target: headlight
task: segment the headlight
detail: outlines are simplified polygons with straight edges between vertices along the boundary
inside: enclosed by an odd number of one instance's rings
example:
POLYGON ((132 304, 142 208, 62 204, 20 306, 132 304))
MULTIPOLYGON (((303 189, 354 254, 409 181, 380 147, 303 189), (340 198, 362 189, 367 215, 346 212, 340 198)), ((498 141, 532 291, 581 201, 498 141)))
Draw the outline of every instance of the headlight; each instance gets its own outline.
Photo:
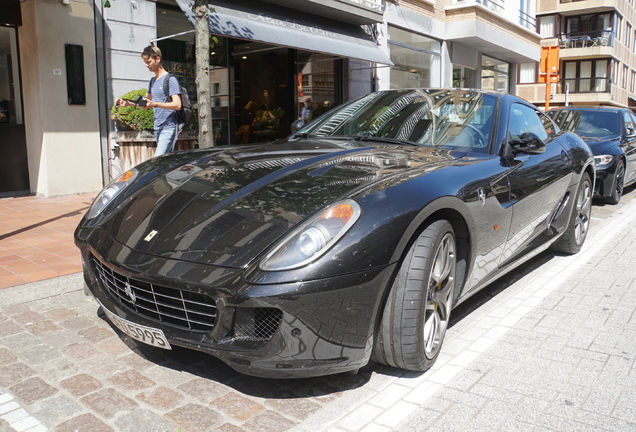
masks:
POLYGON ((118 179, 113 181, 102 190, 95 199, 86 215, 87 219, 91 219, 99 215, 108 204, 128 185, 137 177, 138 171, 134 168, 122 174, 118 179))
POLYGON ((295 230, 271 252, 267 256, 260 265, 261 269, 267 271, 276 271, 294 269, 312 262, 331 248, 351 227, 358 219, 361 213, 358 203, 352 200, 348 200, 331 206, 322 212, 305 222, 295 230))
POLYGON ((602 167, 611 163, 614 157, 613 155, 598 155, 594 156, 594 161, 597 168, 602 167))

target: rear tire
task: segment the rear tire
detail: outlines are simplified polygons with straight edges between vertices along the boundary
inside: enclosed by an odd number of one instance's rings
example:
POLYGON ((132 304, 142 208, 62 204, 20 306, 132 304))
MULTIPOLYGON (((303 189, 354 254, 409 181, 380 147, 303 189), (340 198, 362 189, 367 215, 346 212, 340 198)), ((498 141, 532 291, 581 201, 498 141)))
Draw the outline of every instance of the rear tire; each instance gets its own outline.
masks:
POLYGON ((374 346, 372 358, 380 363, 403 369, 415 371, 426 371, 434 364, 439 354, 449 321, 455 285, 456 269, 456 240, 452 226, 448 221, 438 220, 426 227, 408 251, 395 278, 385 306, 374 346))
POLYGON ((574 254, 580 251, 585 241, 590 224, 592 205, 592 195, 593 197, 592 185, 589 174, 584 173, 579 184, 571 217, 567 228, 565 232, 553 245, 553 249, 559 252, 567 254, 574 254))

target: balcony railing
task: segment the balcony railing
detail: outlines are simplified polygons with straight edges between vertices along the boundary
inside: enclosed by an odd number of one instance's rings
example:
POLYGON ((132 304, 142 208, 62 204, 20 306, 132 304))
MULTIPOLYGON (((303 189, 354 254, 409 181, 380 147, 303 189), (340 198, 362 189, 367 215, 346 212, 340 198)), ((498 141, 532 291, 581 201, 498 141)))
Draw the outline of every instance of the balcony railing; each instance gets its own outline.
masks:
POLYGON ((564 49, 573 48, 582 48, 600 46, 613 46, 613 32, 610 30, 595 30, 595 31, 572 33, 563 33, 558 35, 560 48, 564 49))
POLYGON ((569 93, 609 93, 611 90, 611 82, 610 78, 593 78, 570 78, 562 79, 561 84, 561 93, 566 93, 566 83, 569 87, 569 93))
POLYGON ((536 28, 536 20, 535 16, 530 15, 525 12, 520 10, 519 13, 519 24, 527 28, 534 29, 536 28))
POLYGON ((504 1, 502 0, 476 0, 476 2, 481 4, 487 8, 492 10, 500 14, 501 14, 504 9, 504 1))

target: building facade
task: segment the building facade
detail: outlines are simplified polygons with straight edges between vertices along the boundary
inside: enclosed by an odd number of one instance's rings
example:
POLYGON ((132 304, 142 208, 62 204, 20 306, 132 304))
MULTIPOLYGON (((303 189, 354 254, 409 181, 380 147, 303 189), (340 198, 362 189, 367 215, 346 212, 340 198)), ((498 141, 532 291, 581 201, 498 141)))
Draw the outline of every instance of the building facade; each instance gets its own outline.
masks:
MULTIPOLYGON (((559 69, 560 81, 552 85, 550 107, 573 105, 636 107, 636 100, 634 94, 636 82, 636 13, 633 0, 542 0, 538 5, 538 31, 544 39, 542 43, 546 45, 559 46, 559 69)), ((518 94, 538 105, 545 104, 545 84, 536 84, 538 77, 537 64, 520 65, 519 74, 518 94)))
MULTIPOLYGON (((237 145, 271 141, 288 135, 304 108, 310 107, 314 117, 330 107, 375 90, 420 87, 473 87, 515 93, 519 65, 538 62, 540 55, 540 37, 536 31, 533 0, 213 0, 210 15, 210 77, 215 145, 237 145)), ((0 89, 0 106, 8 105, 6 118, 0 118, 0 161, 8 157, 23 160, 23 170, 0 179, 0 194, 26 191, 46 196, 95 191, 123 170, 136 150, 118 139, 121 135, 110 115, 114 99, 128 92, 147 88, 150 75, 139 56, 144 47, 152 43, 162 48, 164 65, 187 89, 196 107, 195 61, 192 0, 110 0, 110 7, 104 7, 101 0, 0 0, 0 89), (15 145, 1 147, 22 133, 22 154, 15 145), (9 181, 27 178, 23 183, 9 181)))
POLYGON ((79 193, 99 190, 103 183, 102 147, 100 139, 99 92, 96 82, 97 67, 95 52, 94 4, 92 0, 63 0, 59 1, 35 0, 24 2, 17 0, 1 0, 0 8, 0 196, 28 193, 49 196, 79 193))

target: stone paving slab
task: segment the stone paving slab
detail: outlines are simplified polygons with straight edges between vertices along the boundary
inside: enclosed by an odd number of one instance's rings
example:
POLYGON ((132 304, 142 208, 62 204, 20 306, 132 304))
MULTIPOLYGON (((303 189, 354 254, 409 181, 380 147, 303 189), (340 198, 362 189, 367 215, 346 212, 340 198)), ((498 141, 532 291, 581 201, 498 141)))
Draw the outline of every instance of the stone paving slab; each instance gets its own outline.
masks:
POLYGON ((636 431, 636 271, 634 267, 636 232, 636 201, 627 196, 618 207, 595 207, 594 229, 583 251, 571 258, 544 254, 503 278, 454 311, 454 318, 437 365, 425 374, 411 373, 371 364, 357 373, 302 380, 266 380, 240 375, 218 360, 204 354, 182 349, 165 351, 139 345, 117 332, 100 313, 96 301, 84 295, 81 274, 0 290, 0 432, 25 431, 140 431, 175 432, 216 431, 237 432, 294 430, 298 432, 447 431, 636 431))

